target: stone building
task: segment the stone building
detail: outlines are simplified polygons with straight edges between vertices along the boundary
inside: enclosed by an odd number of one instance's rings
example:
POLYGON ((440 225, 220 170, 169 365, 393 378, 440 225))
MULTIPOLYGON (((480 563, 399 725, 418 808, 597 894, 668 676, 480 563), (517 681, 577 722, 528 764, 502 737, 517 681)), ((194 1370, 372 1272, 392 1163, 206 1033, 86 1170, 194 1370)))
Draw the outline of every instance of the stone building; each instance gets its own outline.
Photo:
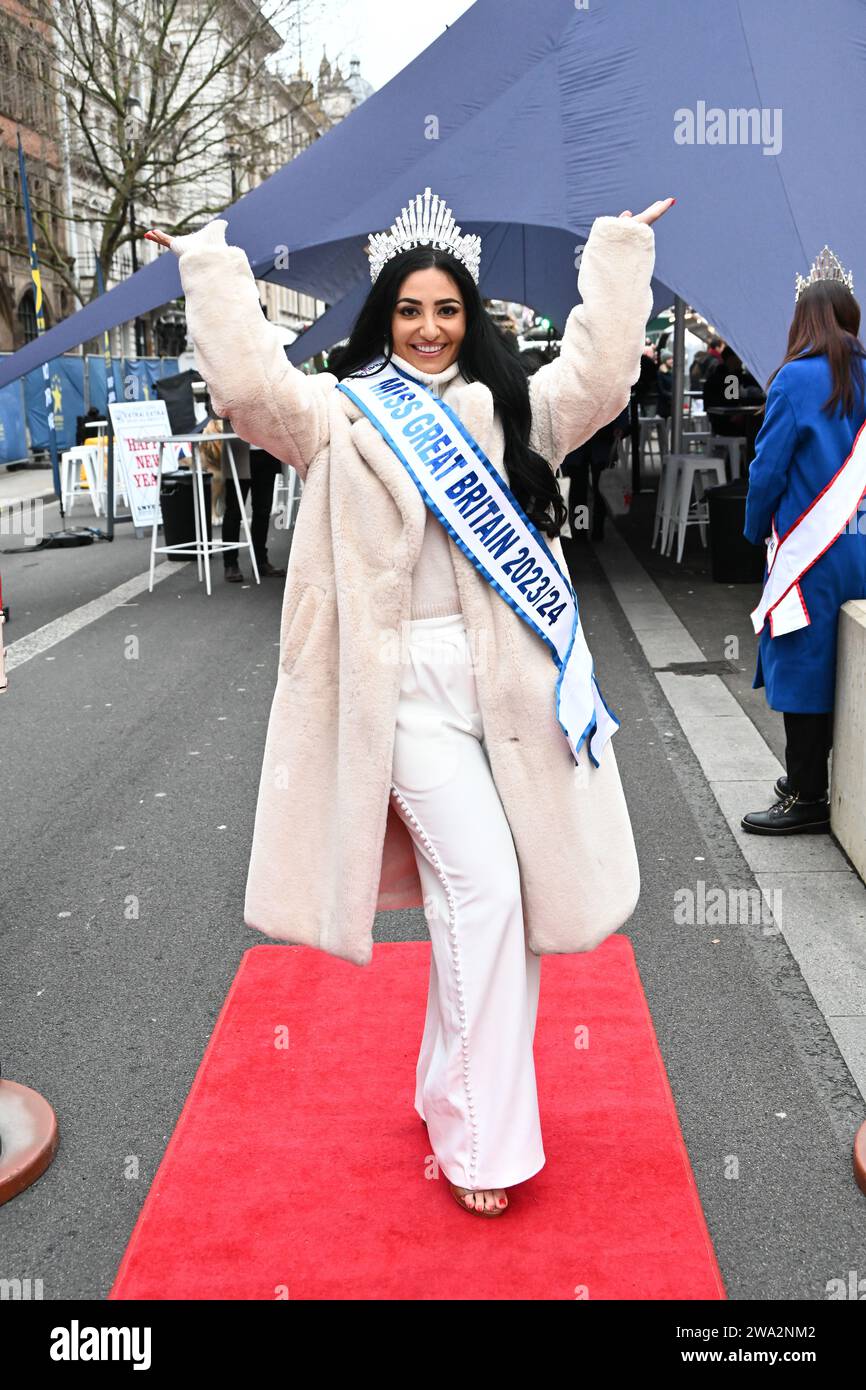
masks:
MULTIPOLYGON (((74 114, 71 93, 59 90, 55 42, 64 42, 25 0, 0 0, 0 351, 13 351, 37 335, 23 212, 14 205, 19 202, 16 127, 21 130, 32 204, 47 210, 54 239, 86 302, 92 293, 102 221, 109 215, 112 192, 100 175, 74 114)), ((162 253, 141 235, 150 225, 172 226, 201 206, 226 207, 287 163, 347 115, 372 92, 355 57, 346 77, 324 57, 315 84, 300 65, 291 73, 278 60, 284 37, 264 23, 246 59, 229 65, 215 78, 232 98, 209 138, 209 153, 157 211, 137 200, 127 205, 124 216, 136 228, 135 251, 128 242, 118 250, 105 277, 107 290, 162 253), (256 131, 253 157, 244 125, 256 131)), ((88 95, 94 137, 113 162, 119 139, 134 139, 135 125, 147 104, 146 64, 138 71, 135 56, 147 38, 132 27, 119 33, 118 46, 133 75, 126 120, 118 124, 117 113, 88 95)), ((136 323, 119 326, 110 333, 112 352, 118 355, 181 355, 186 344, 186 326, 181 302, 157 308, 136 323)), ((296 335, 322 312, 325 305, 293 290, 260 281, 260 291, 270 319, 296 335)), ((58 275, 58 266, 36 228, 47 327, 75 311, 81 303, 58 275)), ((232 11, 228 5, 221 25, 197 37, 195 60, 206 72, 215 69, 232 11)), ((177 60, 188 40, 179 17, 177 32, 169 32, 165 58, 177 60)), ((102 342, 90 341, 82 350, 101 353, 102 342)), ((108 13, 112 0, 95 0, 108 13)), ((125 17, 125 6, 110 13, 125 17)))
MULTIPOLYGON (((16 127, 20 132, 27 168, 32 209, 46 209, 54 239, 64 249, 67 239, 61 213, 65 199, 58 123, 48 78, 52 58, 52 30, 15 0, 0 0, 0 351, 13 351, 36 336, 36 313, 23 210, 15 204, 20 203, 16 127)), ((58 277, 55 262, 39 251, 45 323, 48 328, 72 311, 71 295, 58 277)))

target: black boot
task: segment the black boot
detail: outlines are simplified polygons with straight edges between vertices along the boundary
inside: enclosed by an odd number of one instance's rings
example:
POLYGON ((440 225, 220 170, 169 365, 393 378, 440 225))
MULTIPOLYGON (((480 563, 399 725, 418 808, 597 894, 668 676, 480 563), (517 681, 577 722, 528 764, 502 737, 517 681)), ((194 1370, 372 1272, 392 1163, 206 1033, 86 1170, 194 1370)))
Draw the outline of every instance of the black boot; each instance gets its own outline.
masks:
POLYGON ((820 833, 830 831, 830 810, 827 796, 809 801, 804 800, 796 793, 788 793, 766 811, 749 813, 742 818, 741 827, 748 832, 769 835, 779 835, 801 833, 820 833))

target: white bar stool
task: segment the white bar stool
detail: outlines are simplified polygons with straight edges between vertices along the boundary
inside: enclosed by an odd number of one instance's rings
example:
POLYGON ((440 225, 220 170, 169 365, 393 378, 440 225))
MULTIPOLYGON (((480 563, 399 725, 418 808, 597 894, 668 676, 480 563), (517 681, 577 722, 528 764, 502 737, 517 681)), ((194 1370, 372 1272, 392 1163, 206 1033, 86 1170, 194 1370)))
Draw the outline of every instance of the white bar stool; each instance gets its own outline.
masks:
POLYGON ((100 513, 97 451, 94 446, 82 445, 68 449, 62 453, 60 463, 61 494, 65 513, 71 514, 76 497, 89 496, 97 518, 100 513), (85 474, 87 486, 82 485, 80 475, 83 466, 85 474))
POLYGON ((741 462, 746 443, 746 438, 741 436, 725 436, 712 434, 709 443, 711 449, 717 450, 722 447, 725 451, 729 468, 731 481, 738 479, 741 475, 741 462))
POLYGON ((641 470, 645 469, 648 461, 657 462, 660 476, 662 468, 662 460, 668 451, 668 420, 660 415, 654 415, 640 418, 640 448, 641 470))
MULTIPOLYGON (((656 470, 661 477, 662 462, 669 449, 668 430, 669 421, 664 417, 656 415, 639 417, 640 434, 639 439, 639 447, 642 473, 654 474, 656 470), (658 467, 648 467, 648 462, 658 467)), ((629 466, 631 458, 631 429, 626 429, 618 442, 617 451, 617 460, 620 466, 629 466)))
MULTIPOLYGON (((658 487, 651 548, 655 548, 660 535, 662 554, 666 554, 668 549, 668 530, 674 519, 677 481, 679 476, 679 462, 682 455, 668 455, 664 457, 662 473, 658 487)), ((708 443, 711 438, 710 432, 692 431, 682 434, 683 452, 693 456, 709 457, 708 443)))
POLYGON ((679 460, 676 484, 676 501, 667 540, 663 553, 667 556, 672 548, 675 530, 677 542, 677 563, 681 564, 686 530, 689 525, 699 524, 702 544, 706 548, 706 526, 708 519, 708 505, 704 500, 705 483, 708 476, 712 476, 720 486, 726 482, 725 465, 724 460, 696 454, 675 455, 679 460))
POLYGON ((107 422, 102 420, 87 421, 87 436, 84 442, 85 446, 92 448, 94 457, 97 482, 97 495, 99 501, 98 512, 107 516, 107 490, 106 486, 108 441, 107 436, 107 422))
POLYGON ((664 458, 658 487, 651 547, 654 549, 661 533, 661 553, 666 555, 669 528, 673 519, 677 484, 679 473, 680 462, 684 455, 668 453, 664 458))
MULTIPOLYGON (((97 467, 99 506, 99 511, 107 517, 108 513, 107 483, 108 469, 108 438, 106 421, 98 420, 89 422, 89 426, 96 430, 96 443, 91 445, 94 450, 97 467)), ((119 498, 125 507, 129 507, 122 470, 118 467, 115 454, 114 468, 115 478, 115 503, 119 498)))
POLYGON ((710 435, 709 421, 705 412, 693 411, 690 415, 684 416, 683 425, 683 433, 691 434, 697 432, 705 432, 710 435))

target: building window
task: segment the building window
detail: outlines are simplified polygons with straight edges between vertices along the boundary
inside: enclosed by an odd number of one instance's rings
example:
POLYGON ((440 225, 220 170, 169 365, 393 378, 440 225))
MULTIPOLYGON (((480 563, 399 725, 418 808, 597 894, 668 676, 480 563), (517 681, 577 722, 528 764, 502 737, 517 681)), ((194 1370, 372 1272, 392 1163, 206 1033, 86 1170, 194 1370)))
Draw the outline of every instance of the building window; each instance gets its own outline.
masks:
POLYGON ((35 306, 34 292, 31 288, 26 291, 19 305, 18 317, 23 339, 25 343, 33 341, 38 335, 35 306))
POLYGON ((0 109, 9 114, 14 114, 16 105, 15 96, 15 83, 12 75, 13 67, 11 52, 6 39, 0 34, 0 109))
POLYGON ((39 87, 36 64, 31 50, 25 46, 19 51, 17 65, 19 85, 18 98, 21 120, 33 129, 37 124, 39 108, 39 87))

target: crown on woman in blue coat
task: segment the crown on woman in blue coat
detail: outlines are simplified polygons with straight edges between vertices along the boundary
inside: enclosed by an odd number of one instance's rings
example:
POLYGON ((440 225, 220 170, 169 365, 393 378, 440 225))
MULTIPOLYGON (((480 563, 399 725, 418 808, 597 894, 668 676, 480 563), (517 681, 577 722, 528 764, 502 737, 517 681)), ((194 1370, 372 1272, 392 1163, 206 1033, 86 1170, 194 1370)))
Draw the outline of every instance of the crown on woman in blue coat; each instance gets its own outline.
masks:
POLYGON ((823 249, 813 262, 811 268, 809 276, 804 278, 797 272, 795 283, 795 304, 806 286, 820 280, 835 280, 840 282, 853 292, 853 272, 845 272, 837 257, 826 244, 823 249))

